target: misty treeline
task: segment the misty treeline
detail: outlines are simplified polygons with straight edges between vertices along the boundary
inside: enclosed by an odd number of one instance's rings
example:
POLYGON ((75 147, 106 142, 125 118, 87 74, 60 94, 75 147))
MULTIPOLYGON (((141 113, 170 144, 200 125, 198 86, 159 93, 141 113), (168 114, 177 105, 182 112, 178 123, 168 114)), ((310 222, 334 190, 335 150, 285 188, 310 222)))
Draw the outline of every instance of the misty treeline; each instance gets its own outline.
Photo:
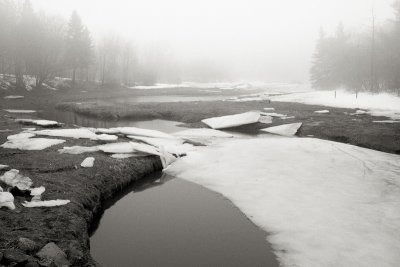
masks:
POLYGON ((400 1, 397 1, 392 5, 396 15, 394 20, 387 21, 385 24, 378 27, 375 22, 375 17, 372 9, 371 12, 370 24, 364 32, 350 33, 346 32, 342 23, 338 25, 336 31, 332 36, 328 36, 321 30, 314 54, 310 74, 313 87, 320 89, 327 89, 345 88, 356 92, 361 91, 381 92, 383 91, 396 92, 400 94, 400 1))
POLYGON ((14 78, 17 88, 24 88, 30 84, 39 88, 55 77, 70 78, 73 84, 79 81, 97 81, 103 84, 121 84, 130 86, 136 83, 151 84, 157 81, 161 72, 171 81, 177 80, 176 68, 169 68, 168 64, 161 64, 162 61, 173 63, 162 54, 156 48, 145 51, 139 57, 135 46, 130 40, 125 40, 115 33, 110 32, 94 39, 76 11, 68 19, 58 16, 46 14, 42 12, 35 12, 30 1, 0 0, 0 75, 14 78))

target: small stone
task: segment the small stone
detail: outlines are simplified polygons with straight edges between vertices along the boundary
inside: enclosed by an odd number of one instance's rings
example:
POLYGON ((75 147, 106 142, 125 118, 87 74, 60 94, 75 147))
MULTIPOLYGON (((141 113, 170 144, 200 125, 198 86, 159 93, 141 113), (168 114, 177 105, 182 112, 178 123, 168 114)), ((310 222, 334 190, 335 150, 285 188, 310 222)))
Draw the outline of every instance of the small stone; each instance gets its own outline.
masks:
POLYGON ((36 254, 41 260, 53 260, 56 266, 60 267, 63 266, 70 266, 70 264, 65 253, 64 253, 55 243, 51 242, 47 244, 36 254))
POLYGON ((25 264, 24 267, 40 267, 40 265, 36 262, 29 262, 25 264))
POLYGON ((39 247, 37 243, 27 238, 21 237, 18 241, 18 248, 25 252, 30 252, 35 251, 39 249, 39 247))
POLYGON ((15 262, 16 263, 22 263, 29 260, 29 256, 25 254, 21 251, 16 249, 10 249, 5 251, 4 250, 3 258, 9 263, 15 262))

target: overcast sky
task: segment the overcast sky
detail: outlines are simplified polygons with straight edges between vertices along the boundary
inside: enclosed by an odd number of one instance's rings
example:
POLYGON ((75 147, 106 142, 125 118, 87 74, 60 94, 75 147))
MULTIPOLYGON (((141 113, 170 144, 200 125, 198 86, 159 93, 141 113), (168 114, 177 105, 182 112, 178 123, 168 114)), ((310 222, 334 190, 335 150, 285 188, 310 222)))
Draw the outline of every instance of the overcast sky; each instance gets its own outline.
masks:
POLYGON ((211 61, 230 69, 232 73, 236 73, 238 79, 256 79, 268 81, 307 81, 311 55, 321 26, 331 33, 341 20, 349 30, 367 31, 370 26, 372 6, 374 8, 377 22, 381 23, 394 16, 390 6, 393 0, 222 0, 70 0, 33 0, 34 7, 52 13, 61 14, 67 18, 75 8, 94 34, 103 31, 115 30, 124 36, 132 38, 138 45, 149 44, 165 47, 183 62, 203 60, 211 61))

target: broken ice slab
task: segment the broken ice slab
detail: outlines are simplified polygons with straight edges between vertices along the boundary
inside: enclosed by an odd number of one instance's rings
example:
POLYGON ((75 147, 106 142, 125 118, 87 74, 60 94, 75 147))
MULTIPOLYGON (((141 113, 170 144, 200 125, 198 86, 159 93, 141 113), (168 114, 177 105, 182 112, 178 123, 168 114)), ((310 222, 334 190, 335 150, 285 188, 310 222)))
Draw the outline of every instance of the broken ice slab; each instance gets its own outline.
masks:
POLYGON ((80 166, 85 168, 89 168, 93 167, 95 159, 94 157, 88 157, 86 158, 85 158, 82 162, 80 166))
POLYGON ((26 138, 22 139, 16 139, 10 140, 1 145, 0 147, 12 149, 29 150, 42 150, 54 145, 57 145, 65 142, 65 140, 58 139, 38 138, 26 138))
POLYGON ((38 201, 26 202, 28 201, 26 201, 21 204, 25 207, 30 207, 28 208, 37 207, 52 207, 64 205, 70 203, 70 200, 62 200, 58 199, 56 200, 38 201))
POLYGON ((318 111, 314 111, 314 113, 322 114, 326 114, 330 112, 329 110, 316 110, 318 111))
POLYGON ((247 112, 239 114, 225 116, 209 118, 201 121, 213 129, 220 129, 234 127, 250 124, 258 122, 258 121, 260 117, 260 113, 258 112, 247 112))
POLYGON ((300 127, 301 127, 302 123, 294 123, 290 124, 286 124, 272 127, 265 128, 260 130, 262 131, 279 135, 288 136, 294 136, 297 132, 300 127))
POLYGON ((6 207, 10 209, 10 210, 14 210, 15 208, 14 202, 14 198, 12 194, 8 192, 0 192, 0 208, 2 207, 6 207))
POLYGON ((118 136, 114 135, 102 134, 98 135, 86 128, 79 128, 77 129, 59 129, 45 130, 33 131, 34 134, 39 135, 51 136, 60 137, 74 138, 77 139, 85 138, 93 140, 112 141, 117 140, 118 136))
POLYGON ((271 124, 273 120, 274 119, 270 116, 261 116, 259 120, 260 123, 269 124, 271 124))
POLYGON ((0 180, 9 186, 13 187, 17 187, 18 189, 22 191, 29 190, 33 183, 31 179, 28 177, 19 174, 19 170, 14 169, 10 169, 12 170, 8 171, 1 176, 0 175, 0 180))
POLYGON ((62 125, 62 124, 56 121, 48 120, 43 120, 25 119, 17 119, 14 121, 27 125, 35 125, 45 127, 58 127, 62 125))

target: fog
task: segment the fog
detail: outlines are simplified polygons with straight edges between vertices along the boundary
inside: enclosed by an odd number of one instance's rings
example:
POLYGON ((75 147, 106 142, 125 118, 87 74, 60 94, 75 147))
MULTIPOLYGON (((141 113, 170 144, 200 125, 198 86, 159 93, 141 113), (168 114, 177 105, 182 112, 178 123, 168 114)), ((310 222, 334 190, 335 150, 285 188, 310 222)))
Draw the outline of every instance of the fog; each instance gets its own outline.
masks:
POLYGON ((310 59, 319 30, 322 26, 328 32, 333 30, 339 22, 343 22, 346 29, 366 30, 370 25, 372 7, 374 10, 377 22, 381 23, 392 16, 393 12, 390 7, 392 1, 384 0, 375 1, 365 0, 285 0, 281 1, 275 0, 220 0, 216 1, 208 0, 199 1, 177 0, 166 1, 160 0, 134 1, 116 0, 112 1, 102 0, 91 1, 67 0, 33 0, 36 9, 59 14, 67 17, 76 9, 95 36, 103 32, 114 31, 132 39, 139 46, 150 45, 160 47, 181 64, 197 64, 204 62, 222 69, 234 79, 256 79, 270 81, 308 81, 310 59))

